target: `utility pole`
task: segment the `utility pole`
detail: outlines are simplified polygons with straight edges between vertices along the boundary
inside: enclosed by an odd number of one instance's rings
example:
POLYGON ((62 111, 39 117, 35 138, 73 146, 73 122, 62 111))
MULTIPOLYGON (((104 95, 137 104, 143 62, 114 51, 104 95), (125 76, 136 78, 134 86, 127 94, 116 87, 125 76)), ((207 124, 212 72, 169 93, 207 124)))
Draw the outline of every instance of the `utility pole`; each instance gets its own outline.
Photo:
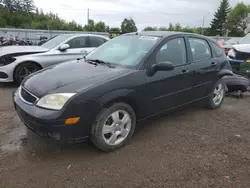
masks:
POLYGON ((203 16, 202 30, 202 36, 204 34, 204 30, 205 20, 206 16, 211 12, 206 12, 208 13, 203 16))
POLYGON ((87 10, 87 27, 89 24, 89 7, 87 10))

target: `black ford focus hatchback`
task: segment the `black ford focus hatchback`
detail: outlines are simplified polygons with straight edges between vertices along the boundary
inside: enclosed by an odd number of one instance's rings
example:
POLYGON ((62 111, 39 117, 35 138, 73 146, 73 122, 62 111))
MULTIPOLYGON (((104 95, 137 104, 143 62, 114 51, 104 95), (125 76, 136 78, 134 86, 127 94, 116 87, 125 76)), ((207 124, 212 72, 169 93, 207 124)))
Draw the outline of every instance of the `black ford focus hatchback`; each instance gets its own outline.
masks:
POLYGON ((63 63, 47 68, 29 76, 22 83, 13 96, 16 110, 20 118, 28 128, 44 137, 67 142, 81 141, 88 137, 102 151, 112 151, 126 144, 132 137, 137 122, 152 116, 162 114, 199 101, 209 108, 218 108, 222 104, 226 88, 221 79, 224 75, 232 74, 230 66, 222 49, 212 39, 199 35, 186 33, 166 32, 141 32, 122 35, 107 42, 82 59, 63 63))

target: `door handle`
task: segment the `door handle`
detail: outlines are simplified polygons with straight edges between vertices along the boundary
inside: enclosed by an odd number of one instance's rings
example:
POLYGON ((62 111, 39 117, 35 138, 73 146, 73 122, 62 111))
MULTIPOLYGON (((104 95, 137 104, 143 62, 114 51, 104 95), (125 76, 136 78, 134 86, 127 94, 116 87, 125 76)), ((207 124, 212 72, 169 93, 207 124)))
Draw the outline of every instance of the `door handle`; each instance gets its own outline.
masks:
POLYGON ((213 67, 215 67, 217 64, 218 63, 212 62, 211 65, 213 67))
POLYGON ((81 50, 80 53, 87 53, 87 51, 85 50, 81 50))
POLYGON ((181 71, 183 75, 184 74, 187 74, 189 71, 185 69, 181 71))

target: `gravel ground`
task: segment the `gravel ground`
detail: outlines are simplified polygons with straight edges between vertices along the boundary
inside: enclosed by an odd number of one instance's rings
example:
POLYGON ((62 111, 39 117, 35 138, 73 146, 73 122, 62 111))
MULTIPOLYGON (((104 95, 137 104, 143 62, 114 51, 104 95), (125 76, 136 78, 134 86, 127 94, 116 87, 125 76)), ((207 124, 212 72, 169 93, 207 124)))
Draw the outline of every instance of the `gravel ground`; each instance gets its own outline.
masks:
POLYGON ((250 95, 245 95, 243 99, 226 98, 222 107, 217 110, 209 110, 198 107, 193 107, 180 112, 152 119, 140 124, 130 144, 120 150, 110 153, 103 153, 96 149, 88 143, 75 145, 60 146, 44 140, 26 129, 17 116, 13 108, 11 99, 12 85, 0 85, 0 188, 22 187, 26 188, 39 187, 53 188, 104 187, 144 188, 148 187, 195 188, 208 187, 245 188, 250 187, 250 109, 250 95))

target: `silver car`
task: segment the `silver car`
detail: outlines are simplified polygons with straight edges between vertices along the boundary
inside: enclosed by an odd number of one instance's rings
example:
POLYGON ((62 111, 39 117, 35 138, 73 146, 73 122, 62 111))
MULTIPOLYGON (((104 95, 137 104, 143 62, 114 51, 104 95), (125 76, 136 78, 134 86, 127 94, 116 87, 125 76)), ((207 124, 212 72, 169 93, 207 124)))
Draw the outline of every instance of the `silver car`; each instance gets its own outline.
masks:
POLYGON ((40 46, 12 46, 0 47, 0 82, 15 82, 19 85, 26 76, 39 70, 50 66, 59 63, 80 58, 86 55, 102 44, 109 40, 109 38, 104 36, 99 35, 87 34, 65 34, 54 37, 40 46))

